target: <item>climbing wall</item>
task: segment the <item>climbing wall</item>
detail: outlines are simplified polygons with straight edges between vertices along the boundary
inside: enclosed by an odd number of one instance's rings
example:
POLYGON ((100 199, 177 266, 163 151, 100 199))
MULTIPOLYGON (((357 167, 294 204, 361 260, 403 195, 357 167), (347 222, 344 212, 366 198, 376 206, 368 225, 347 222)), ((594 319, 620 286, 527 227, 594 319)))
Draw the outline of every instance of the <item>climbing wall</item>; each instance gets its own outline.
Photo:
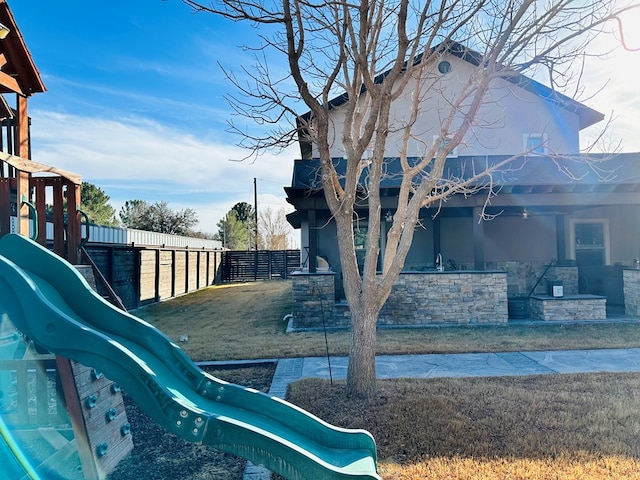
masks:
POLYGON ((72 421, 79 454, 85 478, 89 480, 102 480, 115 468, 121 459, 134 448, 121 392, 117 384, 109 380, 100 372, 73 361, 58 356, 57 361, 67 404, 67 408, 72 421))
MULTIPOLYGON (((118 385, 105 377, 101 372, 69 359, 57 356, 56 360, 67 405, 67 409, 73 425, 76 441, 85 479, 90 480, 103 480, 133 448, 132 437, 120 389, 118 385)), ((85 266, 75 266, 95 290, 95 281, 91 267, 85 266)))

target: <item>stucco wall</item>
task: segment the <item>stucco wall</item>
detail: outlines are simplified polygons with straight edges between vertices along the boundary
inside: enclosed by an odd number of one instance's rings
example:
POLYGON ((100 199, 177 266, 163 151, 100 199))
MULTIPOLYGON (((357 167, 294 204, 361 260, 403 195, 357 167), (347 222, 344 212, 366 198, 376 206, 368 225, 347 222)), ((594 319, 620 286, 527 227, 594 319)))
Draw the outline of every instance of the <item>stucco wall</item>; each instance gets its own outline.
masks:
MULTIPOLYGON (((523 152, 523 134, 543 134, 547 136, 549 150, 558 153, 575 153, 579 151, 578 120, 576 115, 543 100, 538 96, 502 79, 495 79, 478 114, 474 125, 458 148, 458 155, 518 154, 523 152)), ((421 139, 410 144, 408 156, 423 156, 425 152, 424 141, 431 147, 434 135, 440 135, 442 122, 449 114, 451 100, 458 97, 460 92, 474 71, 474 66, 454 56, 442 57, 451 63, 451 72, 445 75, 438 73, 436 63, 426 76, 425 83, 430 85, 429 94, 422 102, 421 111, 413 130, 421 139)), ((392 105, 390 132, 385 155, 394 157, 400 149, 402 132, 396 131, 407 122, 411 106, 411 97, 416 89, 415 85, 411 80, 405 94, 392 105)), ((331 154, 335 157, 345 156, 340 140, 345 110, 338 108, 332 112, 332 126, 335 131, 329 137, 334 139, 331 154)), ((454 123, 460 125, 462 117, 458 116, 454 123)), ((314 157, 318 156, 314 146, 314 157)))

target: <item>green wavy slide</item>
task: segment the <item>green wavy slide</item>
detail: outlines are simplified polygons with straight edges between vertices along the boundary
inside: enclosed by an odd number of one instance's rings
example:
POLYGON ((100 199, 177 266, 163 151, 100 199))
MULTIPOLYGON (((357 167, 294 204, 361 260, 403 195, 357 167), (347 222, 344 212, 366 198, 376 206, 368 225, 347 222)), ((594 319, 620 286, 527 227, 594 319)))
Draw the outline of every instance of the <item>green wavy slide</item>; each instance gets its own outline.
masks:
POLYGON ((95 293, 73 266, 29 239, 12 233, 0 238, 0 317, 6 315, 24 334, 49 351, 95 368, 120 385, 148 415, 168 430, 190 441, 204 444, 244 457, 289 479, 381 479, 377 473, 375 440, 367 431, 337 428, 285 401, 254 390, 225 382, 203 372, 166 335, 139 318, 115 308, 95 293))

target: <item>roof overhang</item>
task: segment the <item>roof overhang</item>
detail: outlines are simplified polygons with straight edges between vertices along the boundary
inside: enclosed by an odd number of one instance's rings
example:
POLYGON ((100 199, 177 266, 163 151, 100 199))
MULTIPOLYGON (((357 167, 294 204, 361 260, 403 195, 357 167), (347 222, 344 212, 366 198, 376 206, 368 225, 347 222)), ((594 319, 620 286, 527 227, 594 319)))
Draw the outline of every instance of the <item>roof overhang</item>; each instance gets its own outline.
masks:
POLYGON ((10 10, 6 0, 0 0, 0 22, 9 29, 8 35, 0 41, 0 93, 17 93, 27 97, 36 93, 45 92, 46 88, 32 58, 21 33, 10 10))
MULTIPOLYGON (((547 208, 562 206, 586 207, 596 205, 612 205, 621 204, 640 205, 640 153, 604 154, 588 156, 557 157, 537 156, 517 158, 509 167, 494 173, 490 182, 486 179, 480 180, 475 186, 479 193, 475 195, 454 195, 440 205, 442 211, 483 205, 487 198, 481 193, 489 187, 499 194, 491 199, 492 206, 502 208, 533 204, 547 208)), ((298 229, 305 214, 300 212, 312 210, 328 211, 319 179, 319 160, 295 160, 292 186, 285 188, 288 203, 294 206, 297 211, 287 216, 290 224, 298 229)), ((467 178, 473 172, 504 160, 507 156, 484 156, 480 157, 461 157, 449 159, 445 167, 444 175, 453 178, 467 178)), ((399 191, 400 162, 396 159, 388 159, 385 168, 387 175, 380 185, 382 209, 396 209, 395 199, 399 191)), ((347 161, 342 159, 333 159, 340 177, 347 161)), ((366 209, 366 191, 357 207, 366 209)), ((367 179, 364 171, 361 181, 367 179)))

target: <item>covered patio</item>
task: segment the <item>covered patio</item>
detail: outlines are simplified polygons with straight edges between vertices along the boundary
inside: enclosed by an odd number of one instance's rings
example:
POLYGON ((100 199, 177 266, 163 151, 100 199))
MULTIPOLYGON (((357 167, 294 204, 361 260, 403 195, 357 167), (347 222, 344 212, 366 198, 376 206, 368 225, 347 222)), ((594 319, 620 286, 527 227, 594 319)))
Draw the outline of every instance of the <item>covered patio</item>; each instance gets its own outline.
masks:
MULTIPOLYGON (((507 170, 494 175, 489 198, 489 185, 482 185, 475 195, 456 195, 444 203, 423 210, 404 269, 379 319, 379 325, 401 325, 503 323, 516 316, 510 307, 512 300, 525 299, 527 306, 525 317, 537 316, 544 320, 606 319, 606 310, 622 312, 630 296, 626 270, 637 268, 640 252, 640 154, 620 154, 589 157, 522 157, 507 170), (530 305, 533 296, 557 304, 551 317, 530 305), (562 286, 562 301, 555 300, 550 285, 562 286), (436 270, 439 257, 444 271, 436 270)), ((299 160, 295 162, 292 186, 286 189, 288 200, 297 210, 287 217, 292 225, 301 230, 302 259, 305 266, 294 283, 295 323, 310 325, 324 317, 337 326, 349 324, 349 315, 344 302, 335 228, 318 185, 316 160, 299 160), (318 258, 327 260, 329 271, 318 271, 318 258)), ((381 249, 395 208, 394 159, 389 159, 387 179, 383 183, 381 249)), ((454 157, 447 162, 448 175, 462 177, 476 165, 500 161, 502 156, 454 157)), ((364 199, 355 230, 367 229, 366 204, 364 199)), ((365 245, 355 245, 364 255, 365 245)))

